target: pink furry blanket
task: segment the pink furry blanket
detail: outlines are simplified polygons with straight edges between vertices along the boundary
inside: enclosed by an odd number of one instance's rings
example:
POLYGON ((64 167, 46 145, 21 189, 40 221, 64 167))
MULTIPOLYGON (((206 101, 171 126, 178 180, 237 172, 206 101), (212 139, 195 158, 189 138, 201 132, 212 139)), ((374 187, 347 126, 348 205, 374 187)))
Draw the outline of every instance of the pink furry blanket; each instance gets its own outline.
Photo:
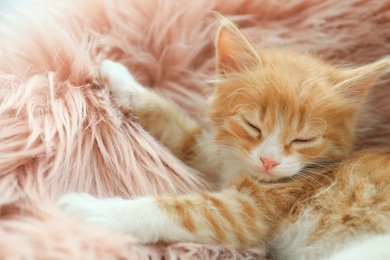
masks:
MULTIPOLYGON (((215 28, 213 11, 219 12, 240 25, 253 40, 265 45, 281 45, 316 52, 327 59, 359 64, 374 60, 390 52, 390 1, 364 0, 223 0, 180 1, 176 0, 61 0, 16 1, 0 9, 0 258, 15 259, 146 259, 150 257, 154 259, 258 259, 266 256, 265 247, 253 248, 241 252, 228 247, 182 243, 169 245, 147 246, 137 244, 131 237, 112 233, 79 223, 74 219, 66 217, 55 206, 54 202, 61 194, 71 191, 84 191, 100 196, 117 196, 130 197, 143 195, 184 193, 207 188, 199 173, 187 167, 173 156, 131 119, 131 114, 120 110, 98 79, 99 64, 105 58, 120 61, 132 70, 140 82, 169 97, 195 117, 199 117, 205 104, 205 94, 211 88, 207 82, 214 69, 214 54, 213 43, 215 28)), ((364 121, 367 130, 358 141, 358 145, 390 145, 390 119, 390 86, 379 84, 372 93, 372 100, 366 112, 371 121, 364 121)))

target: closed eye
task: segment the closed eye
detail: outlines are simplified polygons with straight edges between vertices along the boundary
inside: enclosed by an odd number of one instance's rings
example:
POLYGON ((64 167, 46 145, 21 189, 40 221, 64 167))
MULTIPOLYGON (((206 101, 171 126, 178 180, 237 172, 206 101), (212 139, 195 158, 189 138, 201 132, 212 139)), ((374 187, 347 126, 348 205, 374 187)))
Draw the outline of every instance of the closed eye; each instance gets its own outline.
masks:
POLYGON ((252 128, 261 133, 261 132, 260 128, 248 122, 246 123, 252 128))
POLYGON ((253 124, 247 119, 242 115, 241 116, 242 122, 247 125, 254 130, 261 136, 261 131, 260 127, 259 127, 254 124, 253 124))
POLYGON ((305 144, 310 143, 316 140, 317 138, 318 137, 314 137, 310 138, 298 138, 293 140, 292 143, 296 143, 305 144))
POLYGON ((242 117, 244 122, 254 130, 261 136, 262 132, 260 128, 260 127, 257 126, 250 122, 244 117, 242 117))

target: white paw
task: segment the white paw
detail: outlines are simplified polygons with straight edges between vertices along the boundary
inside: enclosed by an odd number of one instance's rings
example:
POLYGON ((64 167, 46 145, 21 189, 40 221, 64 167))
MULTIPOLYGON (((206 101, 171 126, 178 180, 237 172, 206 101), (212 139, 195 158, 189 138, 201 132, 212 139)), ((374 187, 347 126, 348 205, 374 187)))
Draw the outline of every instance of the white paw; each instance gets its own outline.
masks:
POLYGON ((83 222, 93 224, 98 227, 121 233, 130 235, 140 243, 154 243, 158 241, 194 241, 194 234, 190 233, 177 224, 175 220, 165 214, 156 203, 155 198, 139 198, 132 200, 127 200, 120 198, 98 199, 87 194, 83 193, 70 193, 62 196, 58 201, 56 205, 69 215, 79 217, 83 222))
POLYGON ((103 82, 108 86, 111 92, 118 101, 119 105, 127 107, 132 105, 139 98, 146 90, 143 86, 138 83, 133 76, 126 67, 119 63, 108 60, 104 60, 101 65, 100 72, 100 77, 103 82))
POLYGON ((90 223, 100 227, 115 231, 118 231, 118 227, 115 218, 115 209, 113 209, 114 204, 110 204, 110 200, 115 201, 121 200, 118 198, 110 199, 106 200, 98 199, 88 194, 84 193, 70 193, 64 195, 58 200, 57 205, 62 210, 67 214, 79 218, 82 222, 86 223, 90 223))

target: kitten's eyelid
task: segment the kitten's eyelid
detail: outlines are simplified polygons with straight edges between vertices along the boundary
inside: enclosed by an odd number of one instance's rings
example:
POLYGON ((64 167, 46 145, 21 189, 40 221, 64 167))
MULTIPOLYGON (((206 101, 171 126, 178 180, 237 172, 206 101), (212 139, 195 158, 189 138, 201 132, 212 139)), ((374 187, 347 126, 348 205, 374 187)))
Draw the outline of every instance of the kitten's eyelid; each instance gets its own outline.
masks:
POLYGON ((261 130, 260 127, 259 127, 252 123, 244 117, 243 118, 244 122, 252 128, 257 131, 261 134, 261 130))
POLYGON ((249 122, 247 122, 248 125, 255 129, 260 131, 260 129, 256 126, 253 124, 249 122))
POLYGON ((298 142, 305 143, 310 142, 314 140, 314 137, 313 139, 311 138, 309 139, 294 139, 293 142, 298 142))
POLYGON ((311 143, 317 140, 318 138, 318 136, 314 136, 316 137, 306 138, 298 138, 294 139, 291 143, 297 143, 306 144, 311 143))
POLYGON ((260 127, 255 124, 251 123, 244 115, 240 114, 241 119, 243 124, 247 125, 247 126, 255 132, 261 137, 262 136, 262 132, 260 127))

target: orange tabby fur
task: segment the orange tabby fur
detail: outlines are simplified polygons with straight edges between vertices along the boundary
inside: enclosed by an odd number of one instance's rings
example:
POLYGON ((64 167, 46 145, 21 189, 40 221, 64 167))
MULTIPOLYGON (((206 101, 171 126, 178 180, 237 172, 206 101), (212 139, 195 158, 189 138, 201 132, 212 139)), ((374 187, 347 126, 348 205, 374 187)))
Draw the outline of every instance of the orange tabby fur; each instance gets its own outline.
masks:
POLYGON ((284 182, 268 184, 258 182, 249 177, 244 175, 236 182, 230 185, 223 191, 219 193, 207 193, 177 197, 170 197, 156 198, 160 206, 188 230, 204 236, 201 242, 208 243, 220 243, 234 245, 238 247, 245 247, 269 240, 278 233, 283 233, 283 227, 294 221, 306 210, 310 209, 313 215, 320 217, 315 228, 308 237, 307 243, 313 243, 325 235, 333 234, 339 239, 362 233, 381 233, 390 232, 390 191, 387 187, 390 182, 390 176, 382 173, 390 172, 390 154, 374 151, 354 152, 344 163, 330 165, 326 168, 306 169, 313 174, 309 180, 303 177, 284 182), (210 230, 215 232, 209 237, 210 230), (372 170, 380 167, 379 171, 372 170), (350 210, 355 207, 355 211, 350 210))
MULTIPOLYGON (((382 233, 390 231, 390 192, 383 188, 390 184, 390 155, 376 151, 364 151, 348 155, 353 147, 355 119, 365 92, 372 83, 390 65, 389 61, 385 59, 361 68, 352 69, 337 67, 326 63, 308 54, 304 54, 278 49, 267 49, 258 52, 247 65, 242 63, 245 56, 236 61, 231 57, 224 59, 218 57, 219 69, 221 61, 227 63, 242 62, 231 68, 224 64, 215 83, 215 91, 210 100, 210 117, 215 132, 214 143, 229 145, 234 141, 238 142, 243 156, 262 141, 262 136, 273 131, 278 119, 284 118, 282 139, 285 154, 299 153, 305 162, 314 163, 339 162, 334 164, 305 169, 299 177, 283 182, 263 185, 244 173, 237 180, 232 182, 223 192, 215 194, 209 193, 179 197, 157 198, 159 205, 189 231, 195 233, 204 238, 199 242, 210 243, 222 243, 243 247, 252 246, 264 241, 269 241, 276 233, 283 232, 283 227, 296 220, 303 211, 309 210, 320 219, 308 237, 307 244, 314 243, 335 230, 333 235, 341 239, 357 233, 382 233), (322 141, 314 146, 298 145, 294 147, 288 145, 294 133, 300 133, 306 125, 301 124, 305 119, 313 131, 322 131, 322 141), (262 125, 261 134, 252 134, 245 129, 232 117, 238 113, 245 114, 257 125, 262 125), (351 207, 362 208, 359 212, 351 212, 351 207), (338 87, 347 89, 334 90, 338 87), (346 160, 339 161, 348 156, 346 160)), ((193 157, 203 152, 193 153, 197 148, 196 138, 201 139, 199 127, 192 126, 187 132, 180 134, 185 136, 179 144, 161 139, 167 147, 178 146, 180 150, 172 149, 178 157, 188 161, 192 166, 203 169, 193 157)), ((236 44, 250 44, 246 41, 236 41, 242 36, 223 34, 239 34, 236 28, 224 19, 217 40, 219 53, 224 52, 242 52, 244 47, 225 45, 223 37, 232 37, 236 44)), ((146 124, 143 111, 135 110, 142 124, 146 129, 159 136, 161 132, 156 130, 156 119, 146 124)), ((161 108, 152 112, 155 117, 176 116, 161 108)), ((185 127, 187 120, 181 120, 185 127)), ((169 125, 161 124, 164 129, 169 125)))
MULTIPOLYGON (((138 117, 140 124, 172 151, 175 155, 194 167, 212 176, 221 174, 220 163, 211 161, 222 155, 215 146, 224 146, 239 153, 236 159, 243 160, 253 149, 264 141, 277 127, 283 132, 278 136, 283 155, 298 155, 300 162, 304 165, 315 163, 336 161, 345 157, 352 150, 355 133, 356 116, 369 86, 389 67, 389 61, 385 59, 354 69, 335 66, 324 62, 312 55, 281 49, 267 49, 256 52, 250 43, 244 38, 236 27, 227 20, 223 19, 217 38, 217 77, 214 82, 215 90, 210 99, 209 115, 213 129, 202 129, 196 122, 180 112, 177 108, 168 101, 145 89, 142 99, 145 105, 133 106, 129 103, 121 104, 126 107, 130 106, 138 117), (251 131, 241 125, 243 120, 245 124, 255 125, 259 130, 251 131), (317 139, 310 143, 306 141, 313 138, 317 139), (304 142, 293 142, 300 139, 304 142)), ((294 175, 297 171, 289 175, 261 176, 253 176, 266 181, 271 181, 294 175)), ((247 164, 239 169, 248 171, 247 164)))
MULTIPOLYGON (((209 115, 212 123, 209 130, 202 128, 167 101, 141 86, 131 88, 131 101, 122 98, 126 90, 116 90, 111 75, 102 73, 103 79, 108 82, 120 105, 132 108, 141 125, 155 136, 177 156, 192 166, 206 173, 220 184, 218 191, 174 197, 160 197, 152 199, 162 217, 168 216, 170 225, 182 231, 172 236, 160 234, 143 240, 150 243, 159 240, 226 244, 239 248, 244 248, 267 242, 271 244, 277 257, 284 259, 310 259, 327 256, 350 242, 372 234, 390 233, 390 169, 390 156, 386 151, 374 150, 352 152, 355 130, 356 117, 368 89, 376 79, 390 67, 389 59, 383 59, 359 68, 350 68, 335 66, 322 61, 312 55, 277 49, 256 50, 233 24, 223 18, 217 39, 217 77, 214 82, 215 90, 210 99, 209 115), (269 170, 261 166, 263 156, 271 159, 278 163, 269 170)), ((138 227, 130 227, 126 224, 126 232, 137 234, 138 227)), ((147 216, 143 221, 139 226, 149 222, 147 216)), ((65 209, 70 202, 64 201, 65 209)))

